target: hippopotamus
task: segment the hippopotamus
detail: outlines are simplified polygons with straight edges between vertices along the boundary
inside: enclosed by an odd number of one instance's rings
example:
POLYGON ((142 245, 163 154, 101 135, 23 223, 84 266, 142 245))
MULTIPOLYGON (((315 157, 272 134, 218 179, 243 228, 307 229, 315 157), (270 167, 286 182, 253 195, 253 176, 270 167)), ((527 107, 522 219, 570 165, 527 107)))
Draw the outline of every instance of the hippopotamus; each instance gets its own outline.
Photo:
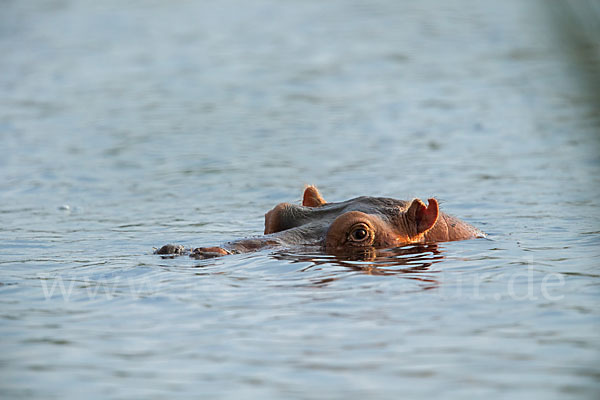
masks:
POLYGON ((486 236, 483 232, 471 225, 457 218, 440 211, 438 201, 434 198, 429 198, 426 204, 418 198, 408 201, 382 197, 363 196, 340 202, 326 202, 315 186, 307 186, 304 191, 301 205, 286 203, 280 203, 265 214, 264 236, 245 238, 229 242, 220 247, 202 247, 186 250, 183 246, 168 244, 157 250, 155 254, 168 255, 177 255, 189 253, 191 257, 201 259, 254 251, 267 247, 288 247, 302 245, 316 245, 329 254, 338 255, 374 249, 392 248, 412 244, 420 244, 462 240, 486 236))

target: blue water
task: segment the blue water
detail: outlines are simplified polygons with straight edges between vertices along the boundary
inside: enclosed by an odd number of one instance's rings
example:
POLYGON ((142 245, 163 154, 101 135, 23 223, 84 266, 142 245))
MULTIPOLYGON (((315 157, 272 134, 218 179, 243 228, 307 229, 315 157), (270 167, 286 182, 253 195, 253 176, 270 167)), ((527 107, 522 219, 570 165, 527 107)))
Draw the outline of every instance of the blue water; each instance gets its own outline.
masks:
POLYGON ((600 392, 600 118, 597 85, 600 48, 584 41, 596 32, 571 16, 594 22, 593 2, 566 2, 564 8, 541 1, 253 1, 8 1, 1 2, 0 24, 0 398, 146 398, 309 398, 313 399, 414 398, 596 398, 600 392), (281 201, 299 202, 304 184, 316 184, 328 200, 339 201, 362 195, 440 199, 442 209, 488 232, 488 239, 408 247, 371 261, 340 259, 307 248, 275 249, 200 261, 184 257, 164 259, 151 253, 166 242, 204 247, 263 232, 263 214, 281 201))

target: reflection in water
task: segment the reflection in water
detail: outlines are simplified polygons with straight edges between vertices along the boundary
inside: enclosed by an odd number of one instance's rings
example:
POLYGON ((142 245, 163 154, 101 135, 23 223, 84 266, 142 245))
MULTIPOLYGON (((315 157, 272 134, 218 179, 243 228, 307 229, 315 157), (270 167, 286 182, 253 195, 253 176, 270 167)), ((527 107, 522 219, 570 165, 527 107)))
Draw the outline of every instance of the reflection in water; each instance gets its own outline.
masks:
MULTIPOLYGON (((387 249, 376 249, 372 248, 358 250, 350 254, 332 255, 310 252, 278 252, 271 254, 273 258, 291 263, 311 263, 300 271, 305 272, 325 265, 332 266, 340 266, 347 270, 354 271, 370 275, 404 275, 403 277, 429 283, 437 286, 437 281, 429 276, 418 276, 424 272, 431 273, 430 267, 435 263, 440 262, 444 257, 436 244, 419 244, 387 249)), ((311 283, 318 285, 324 285, 340 278, 343 274, 336 274, 325 278, 321 278, 311 283)))
MULTIPOLYGON (((432 278, 429 274, 438 272, 429 268, 434 264, 440 262, 445 258, 437 244, 415 244, 396 248, 382 249, 369 248, 365 249, 358 249, 354 252, 334 255, 325 253, 317 246, 305 246, 300 248, 281 250, 270 253, 268 257, 291 264, 302 263, 310 263, 297 271, 300 273, 317 270, 330 271, 327 277, 319 277, 315 279, 306 279, 312 285, 324 285, 347 276, 349 271, 376 276, 399 276, 428 283, 428 288, 438 287, 438 281, 432 278), (341 271, 334 267, 343 267, 341 271)), ((216 262, 222 257, 205 259, 195 265, 195 268, 207 268, 217 266, 216 262)), ((197 275, 227 274, 227 271, 197 273, 197 275)), ((176 255, 160 256, 164 259, 179 257, 176 255)))

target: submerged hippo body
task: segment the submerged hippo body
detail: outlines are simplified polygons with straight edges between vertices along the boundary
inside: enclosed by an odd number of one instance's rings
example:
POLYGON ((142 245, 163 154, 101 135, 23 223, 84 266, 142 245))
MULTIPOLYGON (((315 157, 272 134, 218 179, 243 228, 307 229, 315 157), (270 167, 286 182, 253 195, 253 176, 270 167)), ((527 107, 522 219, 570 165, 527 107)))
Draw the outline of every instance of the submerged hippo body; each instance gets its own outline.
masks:
MULTIPOLYGON (((437 199, 429 198, 427 206, 419 199, 408 201, 365 196, 338 203, 327 203, 314 186, 309 186, 305 189, 301 206, 288 203, 281 203, 265 214, 264 236, 228 242, 223 247, 203 247, 190 250, 190 256, 197 258, 209 258, 228 254, 250 252, 266 247, 278 246, 317 245, 322 247, 327 253, 338 254, 371 249, 391 248, 414 243, 430 243, 468 239, 485 236, 480 230, 456 218, 439 211, 437 199)), ((186 252, 183 246, 167 245, 157 250, 156 254, 182 254, 186 252)))

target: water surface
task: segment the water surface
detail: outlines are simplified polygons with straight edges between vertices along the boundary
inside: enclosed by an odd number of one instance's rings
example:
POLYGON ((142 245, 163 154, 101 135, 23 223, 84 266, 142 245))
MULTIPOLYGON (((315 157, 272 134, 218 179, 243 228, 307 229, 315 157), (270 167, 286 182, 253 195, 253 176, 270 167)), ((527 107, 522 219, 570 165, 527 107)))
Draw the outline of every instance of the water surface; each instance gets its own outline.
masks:
POLYGON ((544 1, 270 1, 14 1, 4 1, 0 18, 0 172, 0 395, 4 398, 202 398, 522 398, 596 398, 600 390, 600 275, 598 271, 600 251, 600 117, 595 80, 600 52, 569 17, 595 20, 591 2, 551 9, 544 1), (200 261, 187 258, 162 259, 151 251, 169 241, 196 247, 262 233, 263 214, 280 201, 299 202, 304 184, 317 184, 327 200, 338 201, 365 194, 404 199, 438 197, 444 211, 462 218, 490 234, 488 239, 401 248, 375 260, 337 259, 313 249, 281 249, 200 261))

